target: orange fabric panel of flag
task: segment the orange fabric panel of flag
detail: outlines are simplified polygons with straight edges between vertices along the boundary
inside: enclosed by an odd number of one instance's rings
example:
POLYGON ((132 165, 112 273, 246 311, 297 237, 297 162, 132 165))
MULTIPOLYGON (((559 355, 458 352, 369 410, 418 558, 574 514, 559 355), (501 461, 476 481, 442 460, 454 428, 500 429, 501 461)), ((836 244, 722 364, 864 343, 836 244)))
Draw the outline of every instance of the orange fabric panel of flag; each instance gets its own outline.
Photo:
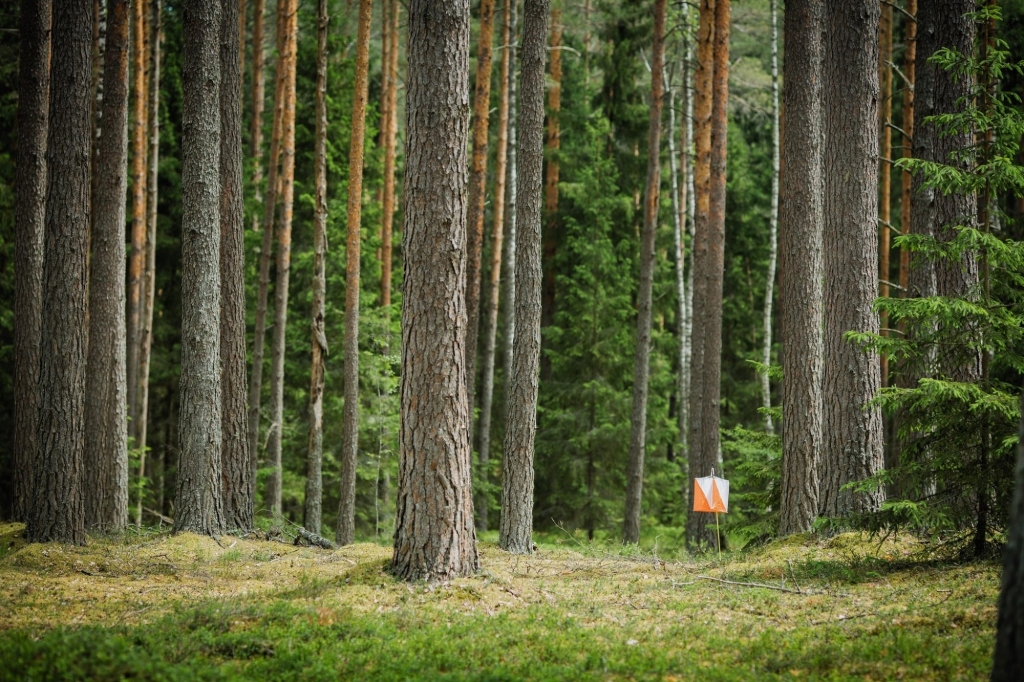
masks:
POLYGON ((713 476, 694 479, 694 503, 693 510, 701 512, 715 512, 728 513, 728 498, 729 490, 728 481, 713 476))

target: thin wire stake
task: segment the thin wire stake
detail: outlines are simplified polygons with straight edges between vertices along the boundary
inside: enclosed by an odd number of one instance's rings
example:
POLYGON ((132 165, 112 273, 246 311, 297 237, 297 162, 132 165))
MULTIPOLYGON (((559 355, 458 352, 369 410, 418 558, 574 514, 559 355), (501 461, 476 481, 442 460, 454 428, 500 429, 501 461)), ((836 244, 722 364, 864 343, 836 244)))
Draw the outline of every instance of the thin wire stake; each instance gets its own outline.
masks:
POLYGON ((718 538, 718 553, 720 559, 721 557, 721 539, 718 513, 716 510, 715 514, 716 518, 716 527, 718 538))

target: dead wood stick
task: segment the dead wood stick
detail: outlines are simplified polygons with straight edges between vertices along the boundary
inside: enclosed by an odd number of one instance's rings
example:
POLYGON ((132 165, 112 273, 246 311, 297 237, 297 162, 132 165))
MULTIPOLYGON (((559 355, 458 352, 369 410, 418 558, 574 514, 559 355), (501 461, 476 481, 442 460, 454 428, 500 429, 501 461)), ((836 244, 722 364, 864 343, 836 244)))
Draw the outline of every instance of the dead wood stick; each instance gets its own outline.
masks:
POLYGON ((810 594, 810 592, 791 589, 785 587, 759 583, 742 582, 732 581, 698 574, 697 579, 707 580, 730 585, 757 588, 762 588, 775 590, 788 593, 804 595, 810 594))

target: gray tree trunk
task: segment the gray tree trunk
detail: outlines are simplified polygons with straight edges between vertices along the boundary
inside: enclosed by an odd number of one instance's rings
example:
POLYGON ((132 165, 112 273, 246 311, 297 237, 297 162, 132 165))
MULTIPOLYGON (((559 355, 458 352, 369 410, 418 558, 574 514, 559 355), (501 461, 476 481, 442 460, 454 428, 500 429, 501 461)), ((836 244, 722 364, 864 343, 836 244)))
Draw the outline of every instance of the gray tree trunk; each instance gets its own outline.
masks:
POLYGON ((522 138, 519 144, 518 177, 516 209, 515 343, 510 375, 503 462, 503 480, 499 546, 507 551, 519 554, 532 554, 532 527, 534 476, 533 465, 539 378, 542 268, 541 252, 544 122, 544 85, 550 0, 525 0, 521 75, 522 103, 519 112, 522 138))
POLYGON ((517 151, 517 123, 518 115, 516 74, 517 62, 517 25, 518 11, 517 0, 510 0, 513 4, 511 13, 509 51, 510 59, 509 82, 509 116, 507 164, 508 172, 505 189, 506 199, 504 252, 504 264, 503 268, 507 275, 507 281, 503 284, 503 305, 505 320, 503 358, 503 388, 506 422, 511 402, 512 374, 516 326, 515 318, 517 234, 516 236, 517 210, 516 204, 518 172, 517 151))
POLYGON ((186 0, 183 8, 182 131, 182 337, 181 353, 179 449, 174 521, 174 532, 188 531, 203 534, 219 534, 227 526, 222 497, 222 441, 220 355, 220 184, 220 74, 219 43, 221 3, 203 0, 186 0))
POLYGON ((87 258, 89 235, 90 173, 90 94, 91 4, 89 0, 66 0, 53 6, 51 72, 61 76, 51 81, 48 122, 45 244, 39 378, 38 457, 34 463, 33 483, 27 509, 26 537, 33 542, 57 541, 80 545, 86 543, 83 483, 85 377, 86 361, 87 258))
MULTIPOLYGON (((762 364, 767 368, 771 364, 773 298, 776 273, 777 247, 777 234, 779 211, 780 151, 780 115, 779 104, 778 57, 777 3, 771 0, 770 4, 771 22, 771 66, 772 88, 772 169, 771 202, 769 221, 769 260, 763 310, 762 364)), ((767 410, 771 408, 771 389, 769 375, 765 370, 760 376, 762 399, 762 406, 767 410)), ((770 413, 766 413, 764 417, 766 433, 774 434, 774 425, 770 413)))
POLYGON ((86 415, 84 487, 87 527, 117 531, 128 524, 128 482, 125 296, 125 200, 127 185, 128 61, 130 4, 128 0, 109 0, 108 5, 108 26, 104 58, 103 136, 99 140, 96 189, 92 204, 93 214, 92 254, 90 263, 88 363, 86 377, 86 415))
POLYGON ((881 6, 872 0, 858 0, 844 3, 827 3, 825 13, 826 34, 823 67, 823 93, 825 132, 824 162, 824 365, 822 382, 825 430, 821 467, 819 511, 828 516, 876 510, 884 499, 884 491, 857 493, 840 490, 845 484, 867 478, 883 467, 883 433, 880 407, 865 408, 881 386, 880 362, 876 354, 866 352, 843 337, 849 331, 878 333, 879 321, 871 306, 878 292, 878 249, 877 228, 878 206, 878 28, 881 6))
POLYGON ((440 5, 432 0, 411 0, 409 7, 405 213, 403 240, 405 267, 402 324, 401 427, 397 513, 392 572, 401 579, 445 580, 479 571, 471 488, 471 453, 465 367, 466 312, 465 308, 467 167, 469 97, 468 82, 470 23, 469 0, 454 0, 440 5))
POLYGON ((653 281, 655 266, 655 239, 658 227, 661 173, 660 147, 663 88, 662 77, 663 71, 665 0, 655 0, 654 15, 654 30, 651 69, 651 98, 649 114, 648 162, 644 206, 644 222, 641 240, 636 342, 629 454, 627 470, 627 485, 623 535, 624 542, 635 543, 639 541, 645 454, 650 345, 653 298, 653 281))
POLYGON ((221 131, 220 144, 220 351, 222 456, 224 517, 228 527, 246 530, 253 527, 254 486, 247 433, 246 319, 245 300, 244 202, 242 181, 242 77, 239 59, 239 10, 237 0, 223 0, 219 51, 221 78, 219 99, 221 131))
MULTIPOLYGON (((668 144, 673 225, 673 235, 676 264, 675 273, 676 277, 678 344, 678 389, 683 400, 685 392, 683 378, 688 372, 685 353, 686 343, 686 288, 684 227, 686 222, 686 184, 685 179, 680 183, 675 141, 676 119, 676 106, 675 91, 670 87, 668 91, 669 109, 668 144)), ((686 453, 685 422, 680 418, 679 422, 680 428, 679 437, 680 453, 686 453)), ((682 413, 684 404, 681 399, 679 408, 682 413)))
MULTIPOLYGON (((1018 453, 1015 474, 1015 491, 1010 512, 1010 522, 1004 551, 1002 581, 999 602, 994 663, 991 678, 992 682, 1015 682, 1020 679, 1020 673, 1024 666, 1024 416, 1022 417, 1019 433, 1018 453)), ((1022 415, 1024 415, 1024 395, 1022 396, 1022 415)))
POLYGON ((43 268, 47 177, 46 170, 47 127, 50 83, 49 73, 51 0, 24 0, 21 5, 19 59, 19 93, 17 117, 18 145, 15 183, 15 250, 14 345, 15 367, 14 392, 14 492, 13 519, 25 522, 32 501, 33 476, 38 455, 38 399, 43 288, 43 268))
POLYGON ((784 17, 785 50, 783 99, 788 129, 798 134, 783 135, 781 150, 785 173, 782 177, 779 229, 780 287, 784 414, 780 535, 809 531, 818 513, 819 459, 822 446, 823 298, 823 174, 822 72, 824 0, 788 0, 784 17))

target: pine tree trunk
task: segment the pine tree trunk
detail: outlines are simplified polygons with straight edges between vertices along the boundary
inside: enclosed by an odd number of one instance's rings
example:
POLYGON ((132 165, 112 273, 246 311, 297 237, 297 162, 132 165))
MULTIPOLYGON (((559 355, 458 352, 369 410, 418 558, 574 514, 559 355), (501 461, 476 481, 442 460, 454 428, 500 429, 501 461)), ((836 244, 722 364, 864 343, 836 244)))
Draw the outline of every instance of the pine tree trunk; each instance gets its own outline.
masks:
POLYGON ((182 123, 182 341, 181 352, 179 450, 174 521, 174 531, 216 535, 227 527, 222 498, 220 336, 220 166, 220 84, 219 35, 221 27, 221 3, 202 0, 186 0, 183 8, 182 123))
MULTIPOLYGON (((560 163, 559 159, 562 64, 562 40, 563 28, 561 2, 556 0, 558 4, 551 12, 550 62, 549 66, 550 82, 548 93, 546 156, 544 196, 545 229, 543 243, 543 282, 541 327, 546 328, 554 323, 556 291, 555 259, 558 245, 558 218, 560 163)), ((541 379, 546 382, 551 376, 551 364, 547 356, 541 355, 541 379)))
POLYGON ((46 169, 47 132, 50 80, 49 76, 51 0, 24 0, 21 5, 19 59, 20 69, 17 119, 18 143, 15 183, 15 246, 14 349, 15 367, 14 390, 14 494, 13 519, 24 522, 32 505, 35 465, 39 455, 38 424, 39 382, 43 287, 43 267, 47 177, 46 169))
MULTIPOLYGON (((689 419, 692 343, 692 303, 694 218, 695 212, 693 146, 693 82, 691 65, 693 54, 691 35, 692 24, 690 8, 688 4, 684 8, 684 39, 685 43, 683 71, 684 122, 681 155, 681 171, 680 210, 684 212, 682 228, 690 234, 690 265, 687 269, 684 298, 681 303, 683 327, 680 340, 680 356, 681 360, 679 382, 680 391, 679 412, 679 422, 681 453, 689 453, 689 419)), ((683 268, 686 257, 681 234, 679 268, 683 268)))
MULTIPOLYGON (((257 202, 261 202, 262 196, 263 167, 262 163, 263 145, 263 117, 265 93, 264 52, 264 0, 253 0, 252 59, 252 112, 250 124, 249 155, 253 165, 252 178, 253 194, 257 202)), ((253 231, 259 230, 258 213, 253 213, 253 231)), ((251 455, 255 459, 255 448, 252 438, 249 444, 251 455)))
POLYGON ((138 380, 141 349, 141 317, 147 228, 146 223, 147 143, 147 110, 148 98, 146 72, 147 51, 146 47, 147 37, 146 2, 137 0, 132 8, 132 75, 133 101, 132 144, 132 180, 131 191, 132 217, 128 274, 127 303, 127 368, 129 432, 134 441, 133 447, 139 447, 137 427, 139 410, 138 399, 138 380))
MULTIPOLYGON (((911 158, 914 133, 914 122, 917 36, 917 0, 907 0, 906 10, 915 20, 908 19, 904 22, 905 28, 904 66, 903 70, 906 81, 903 85, 902 126, 906 138, 902 139, 902 158, 911 158)), ((901 170, 901 234, 905 235, 910 234, 912 218, 911 209, 912 174, 907 170, 901 170)), ((910 250, 900 249, 899 281, 901 296, 906 297, 908 293, 909 279, 910 250)))
POLYGON ((481 283, 481 265, 484 224, 484 206, 486 194, 488 143, 494 8, 494 0, 480 0, 479 41, 477 51, 477 66, 473 105, 472 152, 469 180, 469 199, 467 223, 467 279, 466 300, 467 314, 466 359, 467 386, 471 419, 470 426, 470 442, 473 442, 472 418, 474 414, 476 369, 480 315, 481 283))
POLYGON ((831 516, 876 510, 884 499, 884 492, 856 493, 840 490, 845 484, 870 477, 883 466, 883 433, 880 407, 865 407, 880 387, 880 364, 876 353, 868 353, 843 337, 849 331, 878 333, 879 321, 871 306, 877 294, 878 264, 877 218, 878 214, 878 38, 879 4, 872 0, 826 4, 823 91, 825 131, 824 174, 824 349, 823 390, 825 434, 822 451, 819 510, 822 515, 831 516))
POLYGON ((85 378, 86 363, 87 251, 89 227, 90 165, 90 86, 91 6, 89 0, 67 0, 53 5, 51 72, 61 76, 51 80, 48 121, 45 244, 39 378, 38 457, 34 462, 33 482, 27 506, 26 538, 32 542, 57 541, 81 546, 86 541, 83 478, 85 378))
POLYGON ((284 20, 285 45, 279 63, 284 62, 284 76, 281 154, 281 206, 280 226, 277 232, 277 248, 275 266, 275 301, 271 356, 270 394, 271 402, 271 423, 268 438, 268 464, 272 471, 267 483, 267 502, 275 523, 280 523, 282 510, 282 449, 284 406, 284 383, 287 313, 289 294, 291 239, 294 191, 297 36, 298 0, 288 0, 283 3, 285 10, 278 18, 284 20))
POLYGON ((92 198, 97 194, 97 183, 98 143, 101 133, 102 72, 103 66, 103 52, 105 43, 106 21, 105 3, 100 0, 93 0, 92 27, 90 120, 91 126, 90 174, 91 178, 90 201, 90 211, 92 198))
POLYGON ((517 0, 510 0, 512 4, 510 27, 510 39, 507 44, 510 58, 509 83, 509 109, 507 171, 505 191, 504 264, 503 269, 506 273, 507 280, 503 288, 503 304, 505 323, 503 339, 503 394, 506 422, 511 402, 512 372, 515 336, 516 264, 516 216, 517 178, 517 122, 518 116, 516 75, 517 61, 517 29, 518 11, 517 0))
MULTIPOLYGON (((509 86, 510 58, 509 39, 512 3, 516 0, 505 0, 502 28, 502 52, 496 158, 490 278, 488 293, 488 316, 484 343, 482 392, 479 432, 479 479, 482 483, 479 488, 489 483, 490 455, 496 345, 500 298, 500 286, 502 266, 502 253, 506 198, 507 159, 509 135, 509 86)), ((476 528, 482 531, 488 529, 488 519, 489 495, 482 491, 475 497, 476 528)))
POLYGON ((466 155, 469 120, 468 64, 470 27, 469 0, 454 0, 441 6, 431 0, 410 0, 409 9, 406 170, 404 243, 405 267, 402 321, 401 428, 397 513, 392 573, 402 579, 446 580, 479 571, 471 492, 471 454, 465 368, 465 275, 466 155))
MULTIPOLYGON (((891 5, 882 4, 879 30, 880 52, 878 66, 881 91, 879 123, 881 139, 880 141, 879 178, 879 275, 878 296, 884 298, 890 296, 890 258, 892 142, 892 130, 890 126, 892 115, 892 68, 888 65, 892 62, 893 20, 893 9, 891 5)), ((888 357, 883 354, 880 358, 881 387, 887 386, 889 370, 888 357)), ((880 334, 888 336, 888 313, 884 310, 879 313, 880 334)))
POLYGON ((242 79, 238 47, 238 0, 223 0, 219 54, 221 74, 219 101, 221 130, 220 145, 220 327, 221 415, 224 518, 228 528, 248 530, 254 526, 253 503, 254 482, 252 478, 247 426, 246 330, 245 291, 244 210, 242 159, 242 79))
POLYGON ((782 175, 779 226, 780 288, 784 415, 780 520, 780 536, 810 530, 818 512, 819 458, 822 447, 823 297, 823 165, 822 78, 824 0, 788 0, 784 16, 784 46, 783 101, 790 135, 782 135, 782 162, 786 172, 782 175))
POLYGON ((359 305, 361 236, 361 212, 364 140, 370 34, 372 14, 372 0, 360 0, 355 79, 351 126, 347 215, 346 265, 346 304, 344 350, 344 393, 341 465, 341 486, 336 539, 340 545, 354 543, 355 521, 356 470, 358 461, 359 420, 358 416, 359 388, 359 305))
MULTIPOLYGON (((729 0, 701 0, 695 111, 697 131, 695 169, 696 210, 694 218, 692 309, 692 349, 689 444, 689 477, 709 475, 719 462, 722 294, 724 263, 724 227, 725 159, 727 120, 729 18, 731 9, 729 0)), ((687 545, 695 549, 703 543, 712 544, 716 541, 706 514, 695 512, 688 506, 687 545)), ((688 480, 686 486, 688 494, 692 484, 688 480)))
POLYGON ((381 304, 387 310, 391 304, 393 219, 395 202, 395 178, 397 127, 398 118, 397 99, 398 59, 400 50, 399 31, 399 16, 401 5, 397 0, 383 0, 391 4, 389 18, 391 23, 388 74, 387 102, 388 116, 387 126, 384 130, 385 164, 382 210, 383 214, 382 237, 382 293, 381 304))
POLYGON ((127 177, 128 62, 130 9, 128 0, 110 0, 108 4, 108 26, 104 59, 104 96, 102 105, 105 130, 99 144, 97 192, 93 199, 93 229, 89 295, 89 336, 86 381, 86 404, 84 478, 86 525, 91 528, 117 531, 127 525, 128 493, 127 413, 125 363, 125 200, 127 177))
POLYGON ((317 75, 315 101, 316 130, 315 135, 314 181, 315 195, 313 249, 313 281, 310 397, 308 410, 310 423, 308 441, 307 472, 304 509, 304 528, 315 534, 321 534, 323 426, 324 362, 328 349, 325 333, 325 292, 326 280, 325 269, 327 208, 326 203, 326 146, 327 126, 326 103, 327 55, 327 29, 328 23, 327 0, 318 0, 317 48, 317 75))
MULTIPOLYGON (((1024 417, 1022 417, 1019 433, 1018 452, 1015 473, 1015 491, 1010 512, 1010 521, 1004 553, 993 669, 991 677, 992 682, 1015 682, 1024 668, 1024 417)), ((1024 414, 1024 397, 1022 397, 1022 414, 1024 414)))
MULTIPOLYGON (((149 379, 153 337, 153 322, 155 298, 155 278, 158 201, 159 142, 160 138, 159 121, 160 86, 160 44, 162 40, 162 0, 153 0, 151 6, 150 31, 150 67, 148 119, 147 125, 149 137, 147 195, 147 224, 146 261, 141 319, 142 331, 138 381, 138 394, 139 412, 136 430, 138 437, 138 446, 142 448, 140 455, 139 476, 141 480, 146 474, 148 427, 148 415, 149 379)), ((145 487, 140 486, 135 519, 136 525, 141 527, 145 487)))
MULTIPOLYGON (((777 4, 775 0, 770 0, 772 41, 771 47, 772 105, 772 169, 771 202, 769 221, 769 262, 766 283, 763 313, 762 364, 767 368, 771 364, 773 305, 777 252, 777 234, 779 210, 780 156, 780 119, 778 73, 778 51, 777 4)), ((769 375, 766 370, 760 376, 762 399, 762 406, 767 410, 771 408, 771 391, 769 375)), ((764 417, 766 433, 774 434, 774 426, 771 414, 766 413, 764 417)))
POLYGON ((663 72, 665 17, 665 0, 655 0, 654 13, 654 30, 651 69, 651 98, 649 112, 648 163, 644 207, 644 223, 641 238, 636 344, 631 425, 623 538, 626 543, 639 543, 645 453, 650 345, 653 297, 653 281, 655 266, 655 239, 659 222, 660 178, 661 165, 660 154, 663 88, 662 79, 663 72))

